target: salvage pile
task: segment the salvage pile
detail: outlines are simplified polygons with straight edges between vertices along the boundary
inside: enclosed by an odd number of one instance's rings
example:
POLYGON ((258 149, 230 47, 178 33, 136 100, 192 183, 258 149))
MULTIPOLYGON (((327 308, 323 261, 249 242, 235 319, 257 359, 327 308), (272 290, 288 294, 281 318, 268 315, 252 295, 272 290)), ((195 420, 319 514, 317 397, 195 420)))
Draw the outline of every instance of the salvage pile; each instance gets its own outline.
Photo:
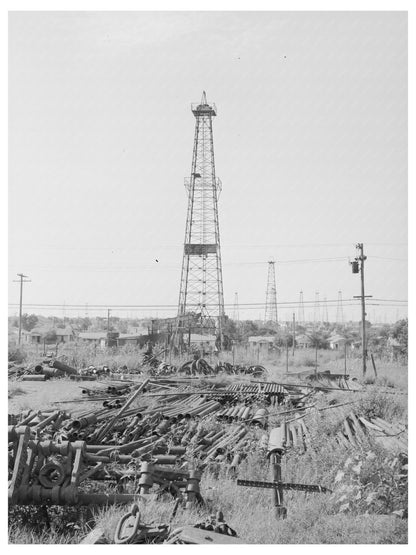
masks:
MULTIPOLYGON (((257 429, 267 427, 267 410, 264 405, 283 403, 285 392, 280 386, 241 385, 206 390, 187 385, 146 381, 139 385, 131 383, 101 384, 96 390, 107 395, 101 408, 74 416, 60 410, 51 412, 29 412, 9 417, 9 447, 11 479, 8 498, 12 504, 91 504, 131 502, 136 494, 147 494, 155 485, 159 495, 167 492, 183 498, 185 505, 201 500, 199 485, 202 470, 211 463, 224 463, 234 470, 247 451, 258 439, 257 429), (115 485, 117 492, 105 493, 98 490, 103 483, 115 485), (128 395, 109 402, 108 395, 128 395), (141 404, 133 408, 133 403, 140 394, 141 404)), ((90 397, 95 390, 84 389, 90 397)))
MULTIPOLYGON (((315 449, 310 435, 321 428, 325 436, 324 416, 329 412, 337 423, 327 440, 349 451, 360 448, 368 439, 399 455, 407 452, 407 431, 377 416, 364 413, 351 400, 360 391, 349 388, 347 377, 327 377, 298 384, 257 381, 237 382, 177 374, 170 376, 150 376, 142 381, 105 379, 80 388, 90 406, 88 410, 68 412, 60 408, 56 410, 26 411, 9 417, 9 505, 100 505, 134 503, 142 496, 153 495, 158 499, 174 498, 184 510, 205 503, 200 484, 204 472, 221 468, 232 479, 238 478, 240 465, 251 454, 256 452, 269 461, 273 473, 270 481, 239 479, 237 485, 272 489, 277 516, 285 516, 287 510, 283 505, 283 489, 324 493, 330 490, 320 485, 284 482, 281 475, 281 458, 289 449, 301 453, 315 449), (348 397, 345 402, 328 401, 328 393, 333 394, 335 389, 348 397)), ((169 543, 197 543, 195 528, 172 535, 162 524, 157 528, 139 522, 138 512, 131 511, 124 523, 131 522, 131 532, 119 530, 119 543, 142 543, 152 538, 169 543), (133 535, 133 519, 137 526, 133 535)), ((59 365, 51 368, 60 371, 59 365)))

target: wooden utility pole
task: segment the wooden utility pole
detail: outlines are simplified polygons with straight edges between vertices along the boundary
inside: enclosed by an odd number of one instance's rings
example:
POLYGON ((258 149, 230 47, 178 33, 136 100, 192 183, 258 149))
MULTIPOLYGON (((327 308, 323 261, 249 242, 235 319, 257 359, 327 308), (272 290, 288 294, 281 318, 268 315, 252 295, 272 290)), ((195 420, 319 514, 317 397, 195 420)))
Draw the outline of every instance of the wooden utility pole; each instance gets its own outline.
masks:
POLYGON ((107 309, 107 332, 109 332, 110 324, 110 315, 111 309, 107 309))
POLYGON ((347 373, 347 343, 345 340, 344 349, 344 375, 348 374, 347 373))
POLYGON ((295 313, 293 313, 293 341, 292 350, 292 354, 294 357, 295 349, 295 337, 296 333, 295 320, 295 313))
POLYGON ((359 253, 355 258, 355 262, 352 262, 353 269, 353 273, 357 273, 360 272, 361 280, 361 295, 357 296, 354 296, 354 298, 361 298, 361 317, 362 339, 362 362, 363 376, 367 375, 366 374, 367 353, 366 330, 366 316, 365 301, 364 272, 364 263, 367 258, 364 254, 363 244, 359 242, 356 246, 359 253))
POLYGON ((288 339, 286 336, 286 373, 288 373, 288 367, 289 369, 288 360, 288 354, 289 350, 288 343, 288 339))
POLYGON ((362 348, 363 370, 363 376, 365 376, 366 372, 367 351, 366 338, 366 324, 365 317, 366 319, 365 302, 364 275, 364 262, 366 258, 364 254, 363 244, 361 243, 356 246, 360 249, 360 254, 359 258, 361 262, 360 268, 361 282, 361 302, 362 324, 362 348))
POLYGON ((21 343, 22 316, 22 299, 23 287, 23 283, 29 282, 32 280, 25 280, 23 279, 29 276, 27 276, 21 273, 20 274, 16 274, 21 278, 18 280, 12 280, 15 282, 20 282, 20 293, 19 314, 19 323, 18 342, 19 347, 21 343))

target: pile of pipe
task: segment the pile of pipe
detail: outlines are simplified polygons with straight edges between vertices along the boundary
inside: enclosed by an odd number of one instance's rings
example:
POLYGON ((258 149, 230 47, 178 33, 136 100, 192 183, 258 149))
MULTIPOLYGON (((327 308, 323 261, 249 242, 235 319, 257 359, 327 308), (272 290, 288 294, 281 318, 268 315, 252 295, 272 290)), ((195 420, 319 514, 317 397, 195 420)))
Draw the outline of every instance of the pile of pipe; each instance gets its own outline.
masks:
MULTIPOLYGON (((105 384, 107 397, 100 407, 71 413, 61 410, 26 411, 18 415, 9 415, 9 477, 11 485, 10 502, 17 504, 52 502, 59 504, 89 503, 130 502, 137 491, 132 492, 131 487, 138 481, 145 493, 155 485, 163 489, 163 484, 174 483, 188 501, 199 494, 199 472, 210 464, 220 464, 234 471, 247 452, 252 452, 260 431, 268 426, 268 414, 261 386, 248 384, 238 387, 203 389, 179 382, 160 383, 148 379, 141 383, 127 383, 105 384), (108 491, 100 492, 100 485, 117 487, 117 493, 109 497, 108 491), (93 487, 97 497, 91 497, 88 487, 93 487), (109 397, 109 387, 117 394, 109 397), (127 492, 119 490, 127 486, 131 488, 127 492)), ((282 391, 269 391, 277 400, 282 391)), ((97 397, 89 396, 89 403, 97 401, 97 397)))

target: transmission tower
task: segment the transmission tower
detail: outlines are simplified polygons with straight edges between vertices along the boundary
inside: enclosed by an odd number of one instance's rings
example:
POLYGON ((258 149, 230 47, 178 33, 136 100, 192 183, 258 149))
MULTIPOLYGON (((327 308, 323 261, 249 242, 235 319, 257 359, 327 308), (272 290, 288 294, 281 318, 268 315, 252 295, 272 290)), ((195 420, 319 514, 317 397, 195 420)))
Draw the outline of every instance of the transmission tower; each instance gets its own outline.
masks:
POLYGON ((337 311, 336 316, 336 323, 339 325, 343 325, 344 321, 343 307, 342 300, 342 291, 338 291, 337 311))
POLYGON ((303 291, 300 291, 299 299, 298 316, 298 322, 302 324, 304 324, 305 323, 304 306, 303 291))
POLYGON ((316 323, 320 322, 320 308, 319 293, 317 290, 315 293, 314 318, 314 323, 316 323))
POLYGON ((323 319, 324 323, 329 323, 328 312, 327 298, 325 297, 324 296, 323 305, 323 319))
POLYGON ((191 323, 202 333, 216 334, 220 349, 222 345, 222 330, 224 314, 224 305, 218 210, 218 199, 221 188, 221 181, 216 178, 214 156, 212 118, 217 115, 216 105, 208 104, 204 90, 200 104, 192 104, 191 109, 196 119, 191 172, 190 177, 184 180, 188 195, 188 203, 182 267, 177 322, 177 333, 181 343, 184 332, 191 329, 191 323))
POLYGON ((265 319, 265 323, 278 323, 277 306, 276 284, 275 275, 275 261, 268 261, 268 275, 266 296, 265 319))
POLYGON ((240 321, 239 320, 239 311, 238 294, 236 291, 234 297, 233 315, 232 319, 236 322, 240 321))

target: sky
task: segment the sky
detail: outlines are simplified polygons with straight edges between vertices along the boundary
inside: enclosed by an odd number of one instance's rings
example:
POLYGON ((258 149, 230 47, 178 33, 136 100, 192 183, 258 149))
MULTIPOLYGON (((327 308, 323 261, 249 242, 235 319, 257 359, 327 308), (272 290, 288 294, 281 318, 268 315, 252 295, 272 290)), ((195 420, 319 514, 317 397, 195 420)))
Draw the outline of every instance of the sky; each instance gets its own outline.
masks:
POLYGON ((374 322, 394 321, 406 314, 407 280, 407 20, 406 12, 11 12, 9 22, 9 315, 18 312, 19 290, 16 273, 23 272, 31 281, 24 286, 24 311, 65 316, 106 315, 106 307, 113 307, 113 314, 138 317, 175 315, 178 300, 187 202, 183 181, 190 174, 195 120, 189 105, 200 100, 203 89, 219 111, 213 125, 216 172, 224 187, 218 202, 226 311, 231 316, 237 291, 240 318, 263 318, 269 260, 275 260, 279 319, 290 320, 303 290, 306 318, 312 319, 316 297, 328 299, 328 318, 335 321, 338 291, 342 291, 345 319, 360 319, 360 309, 346 300, 360 294, 360 281, 347 263, 356 256, 355 243, 362 242, 367 256, 365 272, 369 319, 374 322))

